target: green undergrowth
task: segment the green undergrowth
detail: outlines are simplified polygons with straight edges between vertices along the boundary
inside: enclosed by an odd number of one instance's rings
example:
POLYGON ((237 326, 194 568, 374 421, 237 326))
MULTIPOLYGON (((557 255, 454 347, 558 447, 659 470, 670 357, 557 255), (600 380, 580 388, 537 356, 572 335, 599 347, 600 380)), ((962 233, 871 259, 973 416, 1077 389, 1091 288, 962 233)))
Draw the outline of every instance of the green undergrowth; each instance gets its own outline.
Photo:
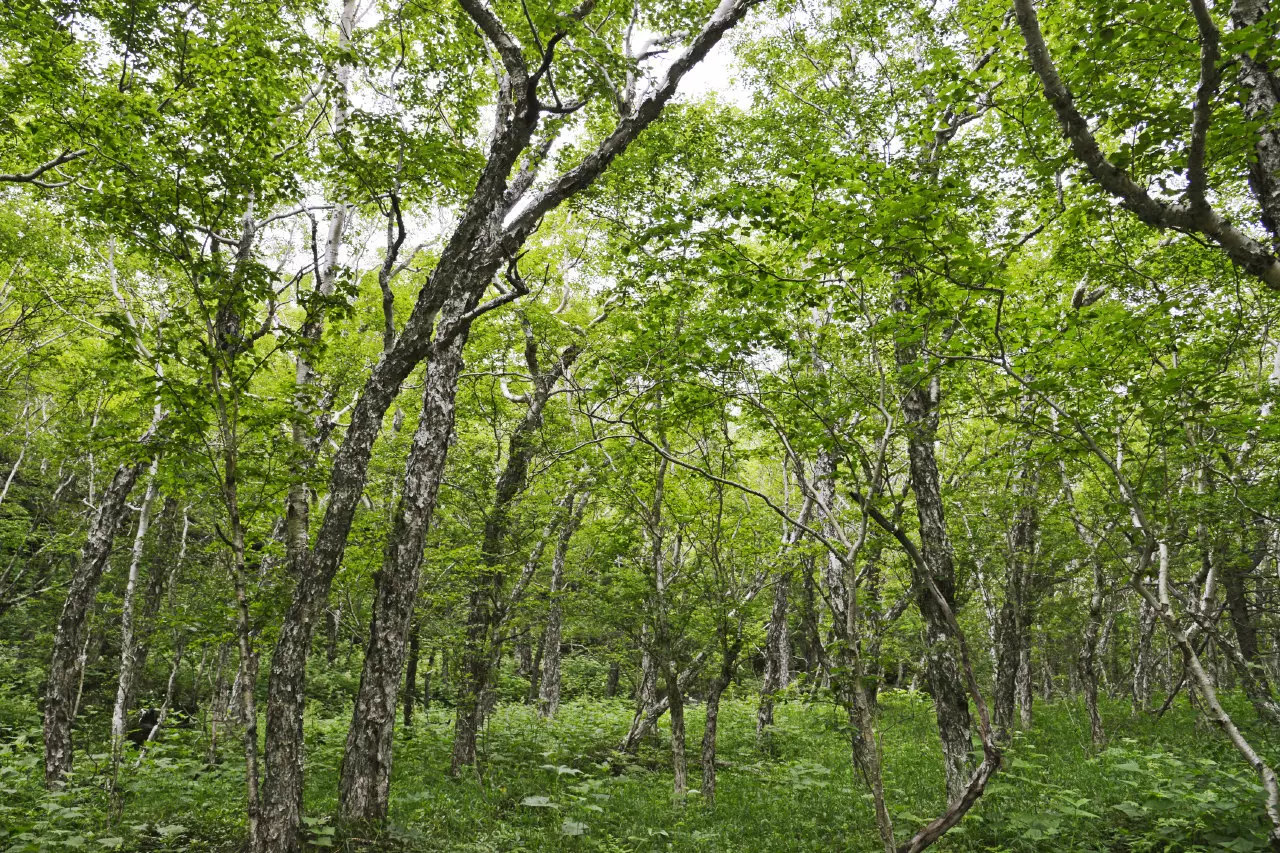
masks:
MULTIPOLYGON (((338 772, 349 715, 307 715, 307 835, 315 849, 415 851, 871 851, 879 849, 867 787, 851 766, 841 713, 829 704, 794 701, 779 705, 776 725, 765 743, 756 742, 753 699, 730 698, 722 711, 717 794, 714 809, 701 796, 698 764, 690 765, 690 795, 683 805, 672 802, 667 732, 647 742, 634 757, 613 751, 631 719, 629 702, 585 699, 567 703, 554 721, 544 722, 526 705, 502 704, 486 726, 479 770, 454 781, 448 775, 452 731, 450 710, 435 707, 397 735, 391 829, 342 835, 333 825, 338 772)), ((1161 718, 1132 715, 1126 703, 1105 706, 1109 745, 1099 752, 1090 743, 1081 705, 1066 701, 1039 706, 1034 728, 1019 734, 979 805, 936 849, 954 851, 1250 851, 1266 849, 1260 785, 1222 739, 1203 725, 1183 701, 1161 718)), ((130 761, 122 782, 122 817, 112 820, 102 772, 107 758, 91 748, 77 756, 78 775, 66 790, 50 795, 41 787, 38 721, 32 708, 12 702, 0 708, 0 851, 123 850, 238 851, 244 846, 243 770, 235 740, 224 742, 221 764, 205 765, 206 744, 200 730, 171 730, 136 770, 130 761)), ((894 691, 883 696, 879 723, 885 751, 886 788, 901 842, 942 808, 941 768, 928 698, 894 691)), ((690 759, 696 762, 703 710, 694 704, 687 713, 690 759)), ((1276 759, 1280 752, 1259 730, 1252 735, 1276 759)))

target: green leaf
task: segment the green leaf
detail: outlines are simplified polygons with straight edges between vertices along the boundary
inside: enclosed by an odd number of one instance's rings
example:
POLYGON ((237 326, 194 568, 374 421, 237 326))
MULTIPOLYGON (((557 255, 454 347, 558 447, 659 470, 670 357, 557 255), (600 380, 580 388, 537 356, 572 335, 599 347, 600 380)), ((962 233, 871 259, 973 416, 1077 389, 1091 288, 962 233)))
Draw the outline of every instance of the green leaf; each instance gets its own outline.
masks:
POLYGON ((528 796, 521 800, 520 805, 533 808, 560 808, 557 804, 553 803, 549 797, 545 796, 528 796))
POLYGON ((562 824, 560 830, 561 835, 568 836, 579 836, 584 835, 588 827, 585 823, 580 822, 569 819, 565 819, 562 824))

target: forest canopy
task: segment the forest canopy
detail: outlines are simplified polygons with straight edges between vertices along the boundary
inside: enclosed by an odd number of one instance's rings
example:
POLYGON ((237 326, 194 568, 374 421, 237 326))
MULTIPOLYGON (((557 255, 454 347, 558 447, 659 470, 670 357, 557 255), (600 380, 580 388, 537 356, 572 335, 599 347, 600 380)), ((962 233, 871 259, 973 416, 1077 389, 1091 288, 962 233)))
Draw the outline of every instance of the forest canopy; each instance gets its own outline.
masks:
POLYGON ((696 851, 1280 851, 1280 228, 1280 9, 1267 0, 699 0, 691 3, 603 0, 5 1, 0 22, 0 851, 696 851))

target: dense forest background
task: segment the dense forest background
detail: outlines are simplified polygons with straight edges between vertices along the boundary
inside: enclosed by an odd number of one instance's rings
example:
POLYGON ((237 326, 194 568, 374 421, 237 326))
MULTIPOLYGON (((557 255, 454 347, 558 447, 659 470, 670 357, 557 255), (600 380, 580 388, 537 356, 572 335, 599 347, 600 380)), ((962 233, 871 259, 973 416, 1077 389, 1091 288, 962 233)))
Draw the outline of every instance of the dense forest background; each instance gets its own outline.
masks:
POLYGON ((1280 850, 1280 302, 1280 11, 1267 0, 731 0, 691 2, 516 0, 6 0, 0 22, 0 850, 405 850, 1027 851, 1280 850))

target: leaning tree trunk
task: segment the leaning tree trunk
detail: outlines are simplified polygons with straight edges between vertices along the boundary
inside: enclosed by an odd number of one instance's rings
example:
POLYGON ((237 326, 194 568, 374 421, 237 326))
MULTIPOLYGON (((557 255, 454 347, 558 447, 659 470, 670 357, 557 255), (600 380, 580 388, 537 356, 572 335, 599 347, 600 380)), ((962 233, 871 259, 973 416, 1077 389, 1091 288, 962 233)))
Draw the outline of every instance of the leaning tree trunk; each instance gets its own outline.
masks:
MULTIPOLYGON (((664 690, 661 697, 657 696, 655 679, 650 703, 638 707, 627 735, 617 748, 619 752, 634 754, 642 740, 655 731, 659 722, 669 709, 669 699, 664 690)), ((679 675, 679 684, 682 691, 687 692, 690 686, 699 675, 706 656, 706 652, 699 652, 685 669, 679 675)))
MULTIPOLYGON (((502 44, 503 72, 486 161, 466 206, 419 295, 399 337, 375 366, 356 403, 343 441, 334 458, 325 513, 310 549, 291 558, 295 589, 278 634, 269 682, 261 838, 266 849, 291 853, 300 847, 306 661, 318 616, 326 602, 365 483, 373 445, 384 417, 406 377, 429 353, 437 314, 458 317, 442 310, 447 303, 475 306, 504 262, 513 266, 520 249, 546 215, 592 184, 650 123, 659 117, 681 80, 744 15, 757 0, 730 0, 719 7, 651 92, 639 101, 582 163, 549 183, 517 211, 514 206, 527 196, 535 169, 511 179, 518 160, 528 153, 543 111, 536 92, 539 77, 526 65, 521 49, 480 2, 463 0, 464 12, 484 22, 488 39, 502 44)), ((514 299, 522 291, 514 290, 503 299, 514 299)), ((499 304, 497 299, 475 310, 499 304)))
MULTIPOLYGON (((636 688, 635 709, 632 722, 627 733, 619 747, 619 751, 632 754, 638 747, 641 740, 653 729, 653 725, 645 722, 652 715, 654 725, 661 714, 653 714, 660 702, 657 692, 657 673, 651 646, 651 632, 647 622, 641 625, 640 646, 641 644, 640 678, 636 688)), ((663 699, 661 713, 665 713, 666 705, 663 699)))
POLYGON ((377 574, 375 599, 361 680, 345 750, 340 783, 340 818, 350 824, 381 822, 387 817, 396 703, 406 654, 425 541, 444 471, 446 456, 455 416, 455 396, 465 334, 457 334, 445 349, 433 353, 427 368, 422 412, 406 465, 406 473, 394 527, 389 538, 382 571, 377 574))
MULTIPOLYGON (((923 561, 947 608, 955 609, 955 576, 951 542, 946 527, 934 443, 937 431, 940 390, 939 377, 923 375, 917 345, 900 340, 894 349, 904 388, 902 405, 909 457, 909 479, 916 501, 923 561)), ((919 585, 916 603, 926 626, 926 678, 934 703, 943 752, 948 802, 955 803, 964 795, 969 780, 971 725, 967 693, 958 656, 958 644, 942 605, 924 583, 919 585)), ((902 315, 908 308, 900 298, 894 308, 902 315)))
POLYGON ((78 664, 87 614, 111 551, 115 536, 126 513, 126 501, 143 467, 143 462, 120 466, 100 499, 99 508, 69 585, 66 599, 56 628, 46 690, 43 720, 45 782, 52 787, 61 783, 65 775, 71 771, 73 762, 72 728, 80 668, 78 664))

